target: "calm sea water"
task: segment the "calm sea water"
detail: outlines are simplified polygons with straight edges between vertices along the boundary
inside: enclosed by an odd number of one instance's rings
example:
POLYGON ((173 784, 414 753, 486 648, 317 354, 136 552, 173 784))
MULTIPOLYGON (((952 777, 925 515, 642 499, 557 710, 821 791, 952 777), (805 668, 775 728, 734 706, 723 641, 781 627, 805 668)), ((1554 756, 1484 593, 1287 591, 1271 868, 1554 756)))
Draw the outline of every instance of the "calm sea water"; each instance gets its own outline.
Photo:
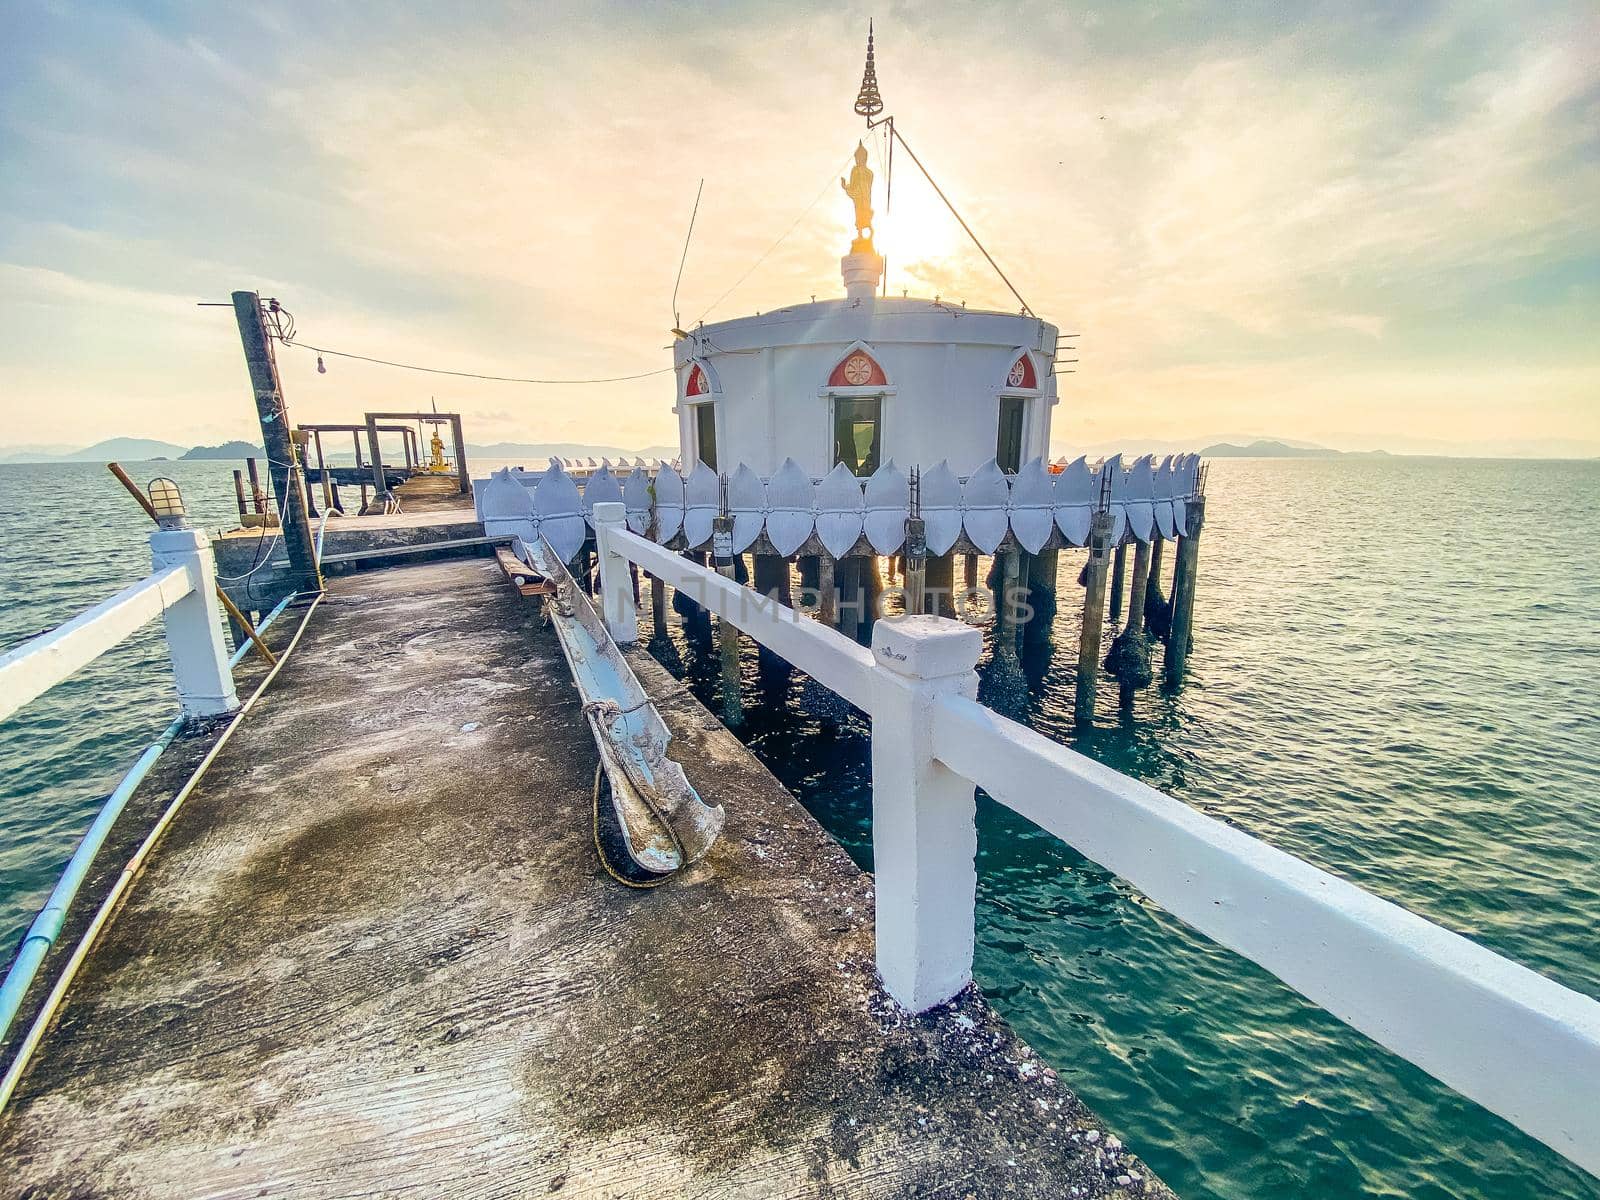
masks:
MULTIPOLYGON (((1592 995, 1600 985, 1600 576, 1586 559, 1600 513, 1600 464, 1406 460, 1224 460, 1213 463, 1189 682, 1175 695, 1151 688, 1124 719, 1107 688, 1096 728, 1076 734, 1071 717, 1079 554, 1062 554, 1056 661, 1043 667, 1023 718, 1047 734, 1592 995)), ((999 1009, 1184 1197, 1600 1197, 1600 1183, 1341 1025, 1259 970, 1198 937, 1126 886, 1017 817, 980 798, 979 978, 999 1009)), ((158 634, 151 630, 0 728, 0 941, 14 944, 109 787, 175 710, 158 634)), ((99 465, 0 468, 0 648, 56 623, 146 572, 146 520, 99 465)), ((809 717, 806 681, 763 686, 748 654, 746 740, 864 865, 870 865, 868 744, 859 716, 833 727, 809 717)), ((232 514, 231 463, 144 465, 134 475, 173 474, 204 521, 219 525, 232 514)), ((704 697, 715 700, 716 660, 681 642, 685 670, 704 697)))

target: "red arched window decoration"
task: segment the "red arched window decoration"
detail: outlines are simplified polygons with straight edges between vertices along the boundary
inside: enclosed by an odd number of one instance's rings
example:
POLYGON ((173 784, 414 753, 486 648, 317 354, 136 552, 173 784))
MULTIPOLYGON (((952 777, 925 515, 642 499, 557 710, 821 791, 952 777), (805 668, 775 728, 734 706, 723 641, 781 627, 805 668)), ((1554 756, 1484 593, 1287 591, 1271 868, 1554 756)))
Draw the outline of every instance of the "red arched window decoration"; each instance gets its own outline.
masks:
POLYGON ((887 379, 882 369, 870 355, 860 349, 852 351, 835 367, 828 380, 828 387, 887 386, 887 379))
POLYGON ((709 393, 708 381, 702 368, 697 363, 691 369, 686 388, 686 395, 701 395, 709 393))
POLYGON ((1008 388, 1036 390, 1037 386, 1035 370, 1028 354, 1023 354, 1013 364, 1007 377, 1006 384, 1008 388))

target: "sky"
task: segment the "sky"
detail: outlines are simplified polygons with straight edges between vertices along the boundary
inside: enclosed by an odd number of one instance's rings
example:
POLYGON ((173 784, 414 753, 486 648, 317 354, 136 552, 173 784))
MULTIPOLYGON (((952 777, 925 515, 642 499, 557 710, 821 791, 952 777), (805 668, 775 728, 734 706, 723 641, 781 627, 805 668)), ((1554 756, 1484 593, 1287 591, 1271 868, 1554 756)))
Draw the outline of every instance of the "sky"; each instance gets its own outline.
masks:
MULTIPOLYGON (((1052 449, 1272 435, 1350 449, 1600 455, 1600 7, 1552 4, 981 4, 403 4, 5 4, 0 7, 0 447, 85 444, 116 434, 205 443, 255 435, 252 397, 230 311, 197 306, 246 288, 282 299, 307 344, 449 369, 559 379, 628 375, 670 365, 671 327, 838 295, 851 207, 836 183, 864 127, 853 111, 869 16, 876 18, 878 83, 900 128, 1037 314, 1081 336, 1078 372, 1062 377, 1052 449), (699 180, 705 184, 674 314, 673 283, 699 180)), ((584 386, 502 385, 406 372, 288 349, 279 356, 292 420, 341 422, 371 407, 459 409, 472 441, 587 442, 641 448, 675 442, 672 376, 584 386)), ((899 156, 892 213, 880 220, 892 290, 1014 310, 1013 297, 899 156)))

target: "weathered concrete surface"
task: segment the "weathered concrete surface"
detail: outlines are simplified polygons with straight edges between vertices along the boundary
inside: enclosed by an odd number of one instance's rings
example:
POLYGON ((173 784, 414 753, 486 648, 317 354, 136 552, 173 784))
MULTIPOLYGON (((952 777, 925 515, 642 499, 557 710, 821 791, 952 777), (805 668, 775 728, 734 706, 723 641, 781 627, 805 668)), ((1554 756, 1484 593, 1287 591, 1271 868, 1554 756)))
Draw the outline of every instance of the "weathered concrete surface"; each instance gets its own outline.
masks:
MULTIPOLYGON (((57 938, 48 951, 12 1025, 9 1037, 0 1042, 0 1071, 8 1068, 16 1048, 27 1032, 74 949, 123 870, 179 790, 196 769, 228 723, 226 717, 191 722, 160 757, 131 796, 94 859, 57 938)), ((281 653, 297 633, 308 601, 296 601, 260 635, 274 653, 281 653)), ((253 651, 233 670, 236 687, 241 700, 254 692, 269 668, 253 651)), ((4 966, 8 968, 22 940, 15 946, 3 947, 4 966)), ((152 713, 152 736, 157 730, 161 715, 152 713)))
POLYGON ((972 994, 921 1020, 900 1015, 872 976, 871 883, 739 743, 645 655, 634 660, 656 694, 692 782, 729 811, 724 839, 686 876, 652 892, 625 890, 600 873, 590 838, 590 781, 595 757, 555 642, 489 563, 465 559, 339 579, 276 683, 197 789, 94 953, 0 1126, 0 1193, 7 1196, 922 1197, 1166 1195, 972 994))

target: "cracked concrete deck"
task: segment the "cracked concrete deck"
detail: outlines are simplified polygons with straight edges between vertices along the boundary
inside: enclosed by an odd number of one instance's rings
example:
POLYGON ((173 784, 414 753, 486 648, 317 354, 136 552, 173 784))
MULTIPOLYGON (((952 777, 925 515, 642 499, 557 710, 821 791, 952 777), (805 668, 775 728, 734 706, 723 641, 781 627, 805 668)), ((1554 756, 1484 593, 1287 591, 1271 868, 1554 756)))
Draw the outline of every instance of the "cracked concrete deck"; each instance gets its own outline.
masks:
POLYGON ((758 762, 659 666, 640 651, 629 656, 674 734, 673 749, 698 789, 728 809, 724 838, 692 872, 652 892, 625 890, 600 872, 590 837, 590 782, 596 757, 555 639, 488 561, 468 558, 336 579, 294 656, 199 784, 85 965, 0 1125, 0 1196, 809 1197, 1169 1196, 972 991, 921 1019, 899 1013, 872 974, 872 884, 758 762))

